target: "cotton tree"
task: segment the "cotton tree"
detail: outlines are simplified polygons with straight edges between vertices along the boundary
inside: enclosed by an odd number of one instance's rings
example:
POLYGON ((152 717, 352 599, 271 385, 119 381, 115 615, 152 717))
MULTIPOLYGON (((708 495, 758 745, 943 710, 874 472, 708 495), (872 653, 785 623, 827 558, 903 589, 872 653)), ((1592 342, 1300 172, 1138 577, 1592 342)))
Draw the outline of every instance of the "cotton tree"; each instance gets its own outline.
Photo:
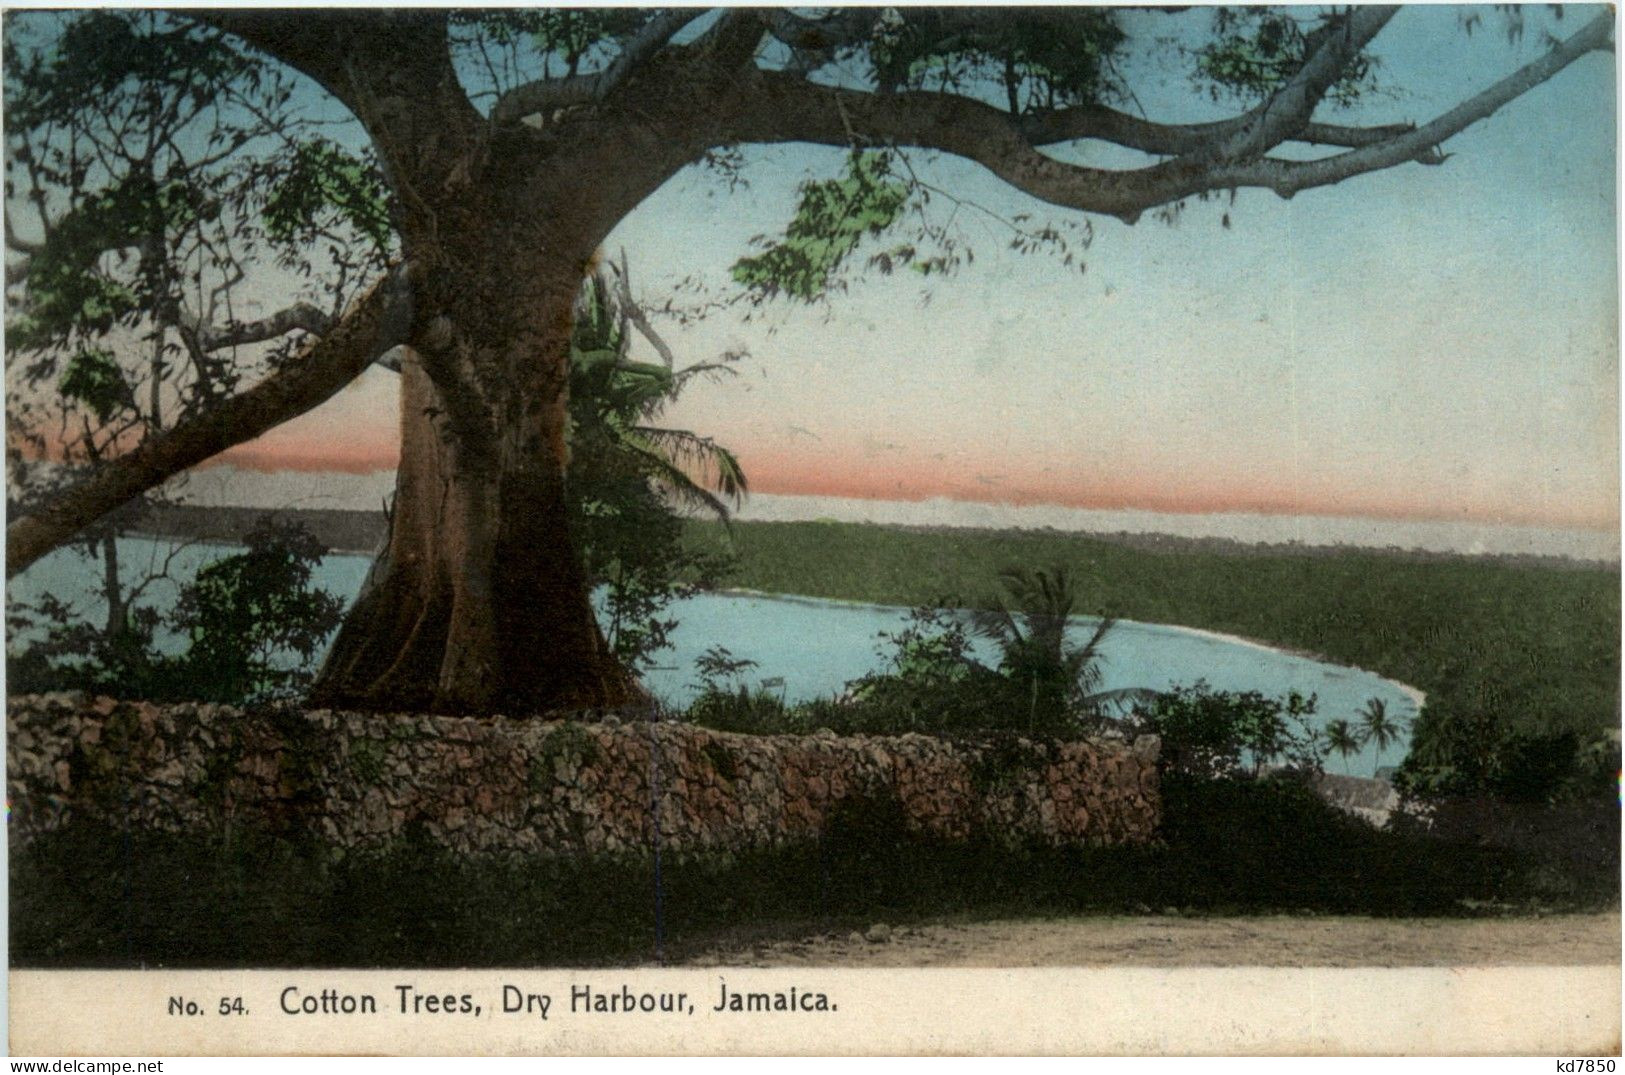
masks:
MULTIPOLYGON (((151 437, 8 528, 8 571, 13 573, 135 494, 320 403, 392 348, 401 360, 401 457, 390 545, 339 636, 315 695, 325 705, 515 713, 625 702, 636 689, 604 645, 571 544, 564 492, 570 323, 577 293, 610 230, 676 173, 751 145, 804 142, 852 151, 843 176, 808 187, 784 237, 736 264, 735 278, 757 294, 817 295, 869 234, 899 228, 914 185, 906 156, 917 149, 959 156, 1058 210, 1133 220, 1190 198, 1257 187, 1288 197, 1385 169, 1445 163, 1447 140, 1593 52, 1612 49, 1612 14, 1604 11, 1518 70, 1485 73, 1482 91, 1420 124, 1361 126, 1332 122, 1373 87, 1370 46, 1397 12, 1385 6, 1347 9, 1221 12, 1198 48, 1168 41, 1151 15, 1108 9, 840 9, 826 13, 747 9, 453 13, 425 10, 184 12, 158 20, 320 87, 322 115, 344 112, 364 133, 386 195, 393 266, 336 319, 302 326, 291 353, 255 383, 151 437), (1141 117, 1123 59, 1138 49, 1191 60, 1198 91, 1238 102, 1228 119, 1191 125, 1141 117), (1086 138, 1147 153, 1150 164, 1114 170, 1068 163, 1045 149, 1086 138)), ((139 87, 146 75, 109 53, 109 91, 139 87)), ((312 212, 343 204, 325 179, 307 203, 312 212)), ((908 260, 934 256, 906 240, 883 255, 908 260)), ((308 139, 286 166, 323 161, 308 139)), ((322 175, 352 175, 336 156, 322 175)), ((1059 233, 1043 228, 1027 238, 1041 244, 1059 233)))

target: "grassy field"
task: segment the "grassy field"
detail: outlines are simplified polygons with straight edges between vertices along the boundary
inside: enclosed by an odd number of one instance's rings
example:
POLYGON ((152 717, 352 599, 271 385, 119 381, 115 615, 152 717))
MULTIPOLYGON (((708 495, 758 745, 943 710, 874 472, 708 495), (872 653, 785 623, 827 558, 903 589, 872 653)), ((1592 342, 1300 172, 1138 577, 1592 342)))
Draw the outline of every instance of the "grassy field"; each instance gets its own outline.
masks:
MULTIPOLYGON (((1050 532, 916 531, 854 523, 735 523, 732 536, 739 560, 730 584, 750 589, 901 605, 972 600, 992 592, 997 571, 1008 566, 1069 565, 1090 581, 1081 611, 1104 610, 1125 619, 1178 624, 1238 634, 1375 671, 1426 691, 1430 713, 1489 713, 1515 731, 1589 733, 1618 726, 1620 579, 1618 568, 1469 557, 1406 556, 1374 551, 1260 550, 1175 542, 1157 550, 1119 541, 1050 532)), ((696 526, 696 542, 724 543, 720 527, 696 526)))

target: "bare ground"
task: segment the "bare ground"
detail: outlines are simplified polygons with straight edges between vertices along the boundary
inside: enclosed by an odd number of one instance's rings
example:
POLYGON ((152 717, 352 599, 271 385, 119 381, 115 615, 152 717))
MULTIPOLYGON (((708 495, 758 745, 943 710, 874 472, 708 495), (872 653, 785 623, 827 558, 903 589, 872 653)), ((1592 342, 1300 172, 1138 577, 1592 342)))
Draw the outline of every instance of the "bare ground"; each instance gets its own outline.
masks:
POLYGON ((866 933, 835 934, 709 950, 690 960, 692 965, 888 967, 1183 966, 1334 966, 1551 965, 1619 964, 1621 960, 1621 916, 1615 912, 1510 918, 1450 919, 1387 919, 1334 916, 1215 918, 1166 916, 1077 918, 871 927, 866 933))

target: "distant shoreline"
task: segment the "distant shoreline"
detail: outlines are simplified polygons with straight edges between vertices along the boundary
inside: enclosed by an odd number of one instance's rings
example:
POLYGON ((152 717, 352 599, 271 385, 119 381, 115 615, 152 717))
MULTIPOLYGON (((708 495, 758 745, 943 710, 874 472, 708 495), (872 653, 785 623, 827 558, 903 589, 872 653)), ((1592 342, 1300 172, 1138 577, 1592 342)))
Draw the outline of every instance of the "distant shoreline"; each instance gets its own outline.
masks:
MULTIPOLYGON (((1201 553, 1225 556, 1311 557, 1355 555, 1419 562, 1463 561, 1573 570, 1618 570, 1620 560, 1537 553, 1451 551, 1356 544, 1311 544, 1294 541, 1247 541, 1235 538, 1183 536, 1157 532, 1065 530, 1048 527, 963 526, 820 520, 825 525, 871 527, 909 533, 955 533, 1041 536, 1059 534, 1113 543, 1152 553, 1175 554, 1201 553)), ((299 520, 335 554, 370 556, 378 550, 387 532, 387 518, 382 511, 303 508, 274 509, 226 506, 172 505, 154 509, 130 528, 131 533, 152 537, 178 537, 238 544, 259 519, 269 516, 299 520)), ((741 520, 735 524, 743 528, 811 524, 815 521, 741 520)))
MULTIPOLYGON (((1155 623, 1146 621, 1118 619, 1117 624, 1173 631, 1229 644, 1238 645, 1271 653, 1296 657, 1377 677, 1391 684, 1414 703, 1419 712, 1423 707, 1428 695, 1419 688, 1381 673, 1349 664, 1331 657, 1304 649, 1277 644, 1241 635, 1174 623, 1155 623)), ((742 587, 724 587, 714 592, 719 594, 793 603, 884 608, 901 607, 857 600, 770 592, 742 587)))

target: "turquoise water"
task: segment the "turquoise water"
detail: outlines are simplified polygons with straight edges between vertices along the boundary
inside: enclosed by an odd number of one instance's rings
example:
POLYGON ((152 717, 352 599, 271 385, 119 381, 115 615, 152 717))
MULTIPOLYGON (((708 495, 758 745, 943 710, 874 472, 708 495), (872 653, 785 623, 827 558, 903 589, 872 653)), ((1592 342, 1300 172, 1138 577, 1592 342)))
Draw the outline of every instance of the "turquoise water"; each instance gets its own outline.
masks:
MULTIPOLYGON (((673 604, 669 615, 678 620, 671 648, 656 655, 656 667, 644 677, 649 690, 667 701, 682 705, 694 695, 695 659, 714 644, 756 662, 745 681, 755 684, 765 680, 791 702, 839 694, 848 682, 883 666, 881 633, 899 630, 908 612, 899 608, 767 595, 712 592, 673 604)), ((1219 690, 1253 690, 1277 697, 1292 691, 1318 696, 1318 720, 1352 719, 1371 697, 1385 701, 1390 716, 1404 726, 1417 714, 1416 704, 1398 684, 1374 674, 1171 626, 1120 621, 1103 643, 1102 690, 1137 687, 1161 690, 1202 680, 1219 690)), ((70 550, 56 550, 8 585, 8 603, 29 602, 50 591, 92 618, 103 612, 95 594, 100 563, 70 550)), ((196 544, 173 553, 169 579, 153 583, 145 597, 162 609, 173 602, 178 584, 203 565, 235 550, 196 544)), ((358 592, 370 562, 365 556, 337 555, 326 558, 318 571, 317 584, 349 601, 358 592)), ((121 565, 128 581, 145 577, 172 555, 170 543, 133 538, 120 541, 121 565)), ((1369 775, 1379 763, 1374 748, 1349 759, 1349 772, 1369 775)), ((1408 747, 1404 738, 1384 751, 1381 764, 1396 764, 1408 747)), ((1345 769, 1341 757, 1328 762, 1333 772, 1345 769)), ((1074 630, 1083 637, 1090 626, 1082 619, 1074 630)))

